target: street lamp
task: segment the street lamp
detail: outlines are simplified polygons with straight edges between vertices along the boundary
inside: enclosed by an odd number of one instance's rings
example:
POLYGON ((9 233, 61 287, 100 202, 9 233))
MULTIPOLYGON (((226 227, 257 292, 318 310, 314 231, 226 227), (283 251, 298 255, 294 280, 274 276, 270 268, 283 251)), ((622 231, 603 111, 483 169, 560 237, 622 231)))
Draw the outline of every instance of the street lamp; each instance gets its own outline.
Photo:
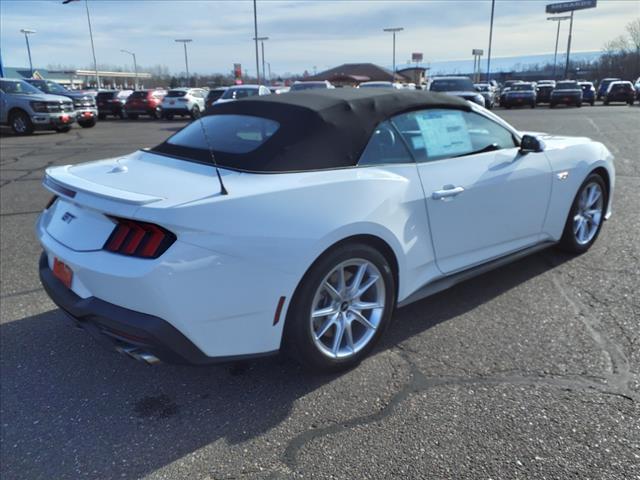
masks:
MULTIPOLYGON (((268 79, 266 77, 265 61, 264 46, 264 42, 270 39, 268 38, 270 37, 263 36, 265 37, 257 37, 253 39, 261 42, 262 62, 262 74, 264 79, 268 79)), ((259 80, 258 83, 260 84, 259 80)))
POLYGON ((135 53, 122 49, 120 51, 127 54, 131 55, 133 58, 134 68, 135 80, 134 87, 136 91, 138 88, 138 75, 136 57, 135 53))
POLYGON ((186 70, 186 86, 189 87, 189 69, 188 65, 187 48, 187 43, 191 43, 193 39, 175 39, 175 42, 179 43, 183 43, 184 49, 185 62, 186 70))
POLYGON ((488 48, 487 65, 487 84, 490 84, 490 66, 491 62, 492 42, 493 27, 494 19, 495 4, 495 0, 492 0, 491 13, 490 21, 489 44, 488 48))
MULTIPOLYGON (((88 4, 88 0, 85 0, 85 5, 88 23, 93 58, 96 82, 96 87, 99 92, 100 86, 100 80, 98 72, 95 51, 94 42, 92 33, 92 29, 89 10, 88 4)), ((66 4, 76 1, 81 1, 79 0, 65 0, 61 3, 66 4)))
POLYGON ((20 32, 24 34, 26 42, 28 54, 30 69, 30 77, 33 77, 33 72, 32 59, 30 49, 29 38, 27 37, 31 34, 35 34, 36 32, 35 30, 27 29, 21 29, 20 32))
POLYGON ((560 28, 561 21, 566 20, 572 18, 569 16, 563 16, 559 17, 547 17, 547 20, 552 21, 557 21, 557 32, 555 45, 554 60, 553 75, 553 79, 556 80, 556 66, 558 47, 560 28))
POLYGON ((388 32, 392 32, 393 36, 393 77, 392 81, 395 81, 396 71, 396 33, 404 30, 404 28, 402 27, 395 27, 391 28, 384 28, 383 31, 388 32))
POLYGON ((255 46, 256 68, 256 72, 257 84, 260 84, 259 55, 258 48, 258 38, 257 15, 257 11, 256 0, 253 0, 254 25, 254 38, 255 46))

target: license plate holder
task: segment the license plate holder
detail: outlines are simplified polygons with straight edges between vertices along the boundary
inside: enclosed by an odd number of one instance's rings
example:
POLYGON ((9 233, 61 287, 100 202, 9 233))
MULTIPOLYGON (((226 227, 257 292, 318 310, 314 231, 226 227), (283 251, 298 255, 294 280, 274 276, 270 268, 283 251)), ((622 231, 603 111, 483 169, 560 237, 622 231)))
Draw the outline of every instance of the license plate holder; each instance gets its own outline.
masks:
POLYGON ((53 272, 54 276, 60 280, 67 288, 71 289, 72 282, 73 278, 73 273, 72 269, 58 258, 54 257, 53 268, 53 272))

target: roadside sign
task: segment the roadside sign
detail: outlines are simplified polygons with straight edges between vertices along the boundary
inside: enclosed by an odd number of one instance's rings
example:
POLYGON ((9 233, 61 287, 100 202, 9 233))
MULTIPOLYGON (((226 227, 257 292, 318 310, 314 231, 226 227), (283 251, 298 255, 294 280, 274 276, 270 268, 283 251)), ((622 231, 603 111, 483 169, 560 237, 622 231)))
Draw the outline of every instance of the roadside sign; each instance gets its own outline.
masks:
POLYGON ((472 51, 472 55, 482 56, 484 53, 483 49, 473 49, 472 51))
POLYGON ((240 79, 242 76, 242 71, 241 64, 237 63, 234 63, 234 78, 236 79, 240 79))
POLYGON ((419 52, 413 52, 412 55, 412 61, 418 63, 423 61, 423 53, 419 52))
POLYGON ((597 0, 573 0, 569 1, 551 4, 546 5, 546 13, 551 14, 567 12, 571 11, 591 8, 595 8, 597 5, 597 0))

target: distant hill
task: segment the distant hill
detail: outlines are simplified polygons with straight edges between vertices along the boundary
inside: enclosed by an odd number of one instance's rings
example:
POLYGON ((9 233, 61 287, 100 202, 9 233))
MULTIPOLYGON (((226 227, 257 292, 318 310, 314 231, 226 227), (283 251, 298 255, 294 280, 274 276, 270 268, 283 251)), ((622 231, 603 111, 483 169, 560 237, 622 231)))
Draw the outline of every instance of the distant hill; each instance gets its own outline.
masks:
MULTIPOLYGON (((492 72, 509 71, 521 71, 530 66, 537 64, 541 66, 549 63, 553 63, 554 54, 552 53, 534 55, 505 57, 492 57, 491 62, 491 68, 492 72)), ((473 58, 466 60, 431 61, 430 64, 421 64, 421 66, 431 66, 430 75, 436 75, 469 73, 473 71, 473 58)), ((571 60, 582 61, 593 61, 600 57, 602 53, 595 51, 588 52, 572 52, 571 56, 571 60)), ((557 63, 562 66, 566 60, 565 52, 558 52, 557 63)), ((487 66, 487 60, 485 55, 481 60, 481 71, 484 72, 487 66)), ((399 64, 398 69, 404 68, 405 65, 399 64)))

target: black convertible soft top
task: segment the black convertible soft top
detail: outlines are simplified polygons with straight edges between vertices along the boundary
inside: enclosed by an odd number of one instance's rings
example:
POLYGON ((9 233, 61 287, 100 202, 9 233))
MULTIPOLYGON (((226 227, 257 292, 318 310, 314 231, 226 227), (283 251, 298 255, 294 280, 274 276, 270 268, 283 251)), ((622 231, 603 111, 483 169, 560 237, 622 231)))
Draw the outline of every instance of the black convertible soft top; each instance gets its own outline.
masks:
MULTIPOLYGON (((430 108, 441 108, 470 110, 468 103, 458 97, 418 90, 389 90, 341 88, 292 92, 279 95, 257 96, 232 102, 214 105, 211 111, 212 115, 232 114, 257 116, 277 121, 281 125, 274 135, 250 153, 234 154, 214 151, 216 161, 220 166, 248 172, 290 172, 341 168, 355 165, 377 126, 381 122, 400 113, 430 108)), ((159 153, 211 163, 210 153, 201 149, 190 148, 165 142, 151 150, 159 153)), ((198 125, 194 122, 185 128, 194 128, 198 125)))

